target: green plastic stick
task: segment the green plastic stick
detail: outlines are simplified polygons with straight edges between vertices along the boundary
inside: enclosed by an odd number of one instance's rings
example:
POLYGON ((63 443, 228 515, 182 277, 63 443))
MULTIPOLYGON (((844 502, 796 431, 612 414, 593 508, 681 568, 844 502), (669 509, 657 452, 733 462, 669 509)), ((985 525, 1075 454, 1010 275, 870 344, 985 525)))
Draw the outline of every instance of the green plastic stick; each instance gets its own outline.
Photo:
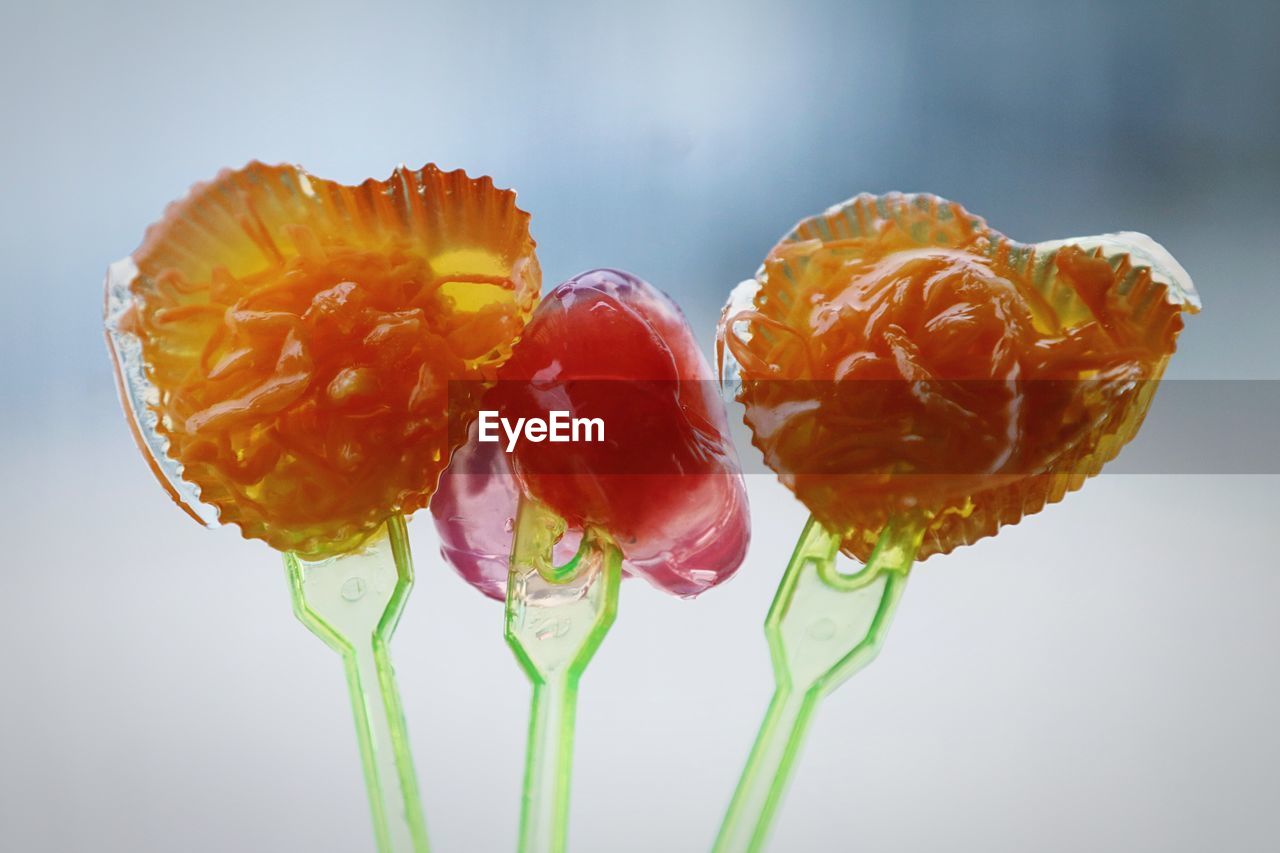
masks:
POLYGON ((775 674, 776 688, 716 841, 714 852, 762 851, 813 714, 821 699, 872 661, 878 653, 902 592, 921 539, 920 526, 898 520, 887 525, 865 567, 854 575, 841 574, 835 567, 841 541, 811 517, 801 536, 764 623, 775 674))
POLYGON ((580 677, 614 621, 621 578, 621 553, 608 537, 589 531, 571 562, 557 568, 552 561, 552 548, 564 532, 565 523, 547 508, 525 497, 518 510, 506 600, 506 639, 533 686, 523 790, 518 850, 522 853, 560 853, 566 849, 576 700, 580 677))
POLYGON ((389 654, 389 643, 414 580, 404 519, 395 515, 358 550, 326 560, 308 561, 286 553, 285 563, 297 619, 343 657, 378 851, 382 853, 427 853, 428 844, 412 758, 393 666, 389 654))

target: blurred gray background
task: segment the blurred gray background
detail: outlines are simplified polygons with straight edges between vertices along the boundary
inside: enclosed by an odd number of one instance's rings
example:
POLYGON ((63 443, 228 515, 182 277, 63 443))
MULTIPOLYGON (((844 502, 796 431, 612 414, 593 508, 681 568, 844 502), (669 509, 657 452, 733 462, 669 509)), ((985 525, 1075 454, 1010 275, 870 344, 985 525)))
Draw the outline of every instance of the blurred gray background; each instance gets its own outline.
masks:
MULTIPOLYGON (((1274 3, 1153 2, 603 3, 22 3, 6 0, 0 18, 0 234, 5 270, 0 282, 0 523, 8 549, 0 569, 0 849, 19 851, 368 850, 371 838, 339 661, 292 618, 279 557, 229 530, 203 531, 174 509, 137 456, 116 403, 100 327, 102 274, 190 183, 247 160, 296 161, 322 176, 351 181, 430 161, 492 175, 530 210, 548 285, 590 266, 623 266, 674 294, 709 346, 720 301, 797 219, 862 190, 929 190, 958 200, 1024 241, 1128 228, 1164 241, 1197 279, 1207 310, 1189 321, 1170 375, 1189 379, 1280 378, 1280 98, 1280 8, 1274 3)), ((881 660, 822 707, 774 836, 775 851, 1270 851, 1280 848, 1280 712, 1274 476, 1110 475, 996 538, 919 567, 881 660)), ((756 542, 739 578, 692 603, 667 598, 635 581, 625 587, 618 622, 582 684, 571 840, 576 851, 696 851, 708 848, 772 686, 760 624, 804 514, 783 488, 760 474, 751 478, 756 542)), ((504 851, 514 845, 528 688, 501 639, 502 612, 442 567, 427 518, 410 524, 420 579, 394 644, 432 837, 438 851, 504 851)))

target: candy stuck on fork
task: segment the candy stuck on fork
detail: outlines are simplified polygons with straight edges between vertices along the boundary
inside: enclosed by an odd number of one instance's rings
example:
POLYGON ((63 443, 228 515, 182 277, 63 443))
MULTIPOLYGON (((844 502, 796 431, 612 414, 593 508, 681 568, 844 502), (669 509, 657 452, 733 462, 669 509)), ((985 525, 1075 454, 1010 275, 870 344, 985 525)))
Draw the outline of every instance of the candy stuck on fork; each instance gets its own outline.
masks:
POLYGON ((444 555, 467 581, 491 597, 506 597, 506 637, 533 686, 519 846, 522 853, 558 853, 566 847, 574 713, 579 678, 614 620, 622 572, 639 575, 661 590, 685 597, 696 595, 732 576, 744 556, 749 534, 745 489, 713 377, 681 312, 669 298, 642 280, 617 270, 593 270, 563 283, 544 298, 482 407, 515 424, 560 412, 601 429, 556 442, 540 432, 508 444, 481 441, 484 410, 445 474, 432 507, 444 555))
POLYGON ((413 580, 404 518, 427 504, 451 453, 448 413, 467 415, 467 401, 449 398, 450 381, 481 389, 491 384, 537 300, 541 279, 526 214, 489 180, 428 166, 415 172, 401 167, 387 180, 346 187, 292 167, 254 163, 201 184, 170 206, 133 254, 109 268, 104 319, 122 401, 137 444, 167 492, 189 515, 205 524, 226 523, 284 553, 295 614, 343 657, 378 850, 426 851, 426 834, 388 645, 413 580))
POLYGON ((1182 327, 1182 314, 1200 309, 1190 277, 1165 249, 1144 235, 1129 232, 1028 245, 1013 241, 954 203, 929 195, 860 195, 798 224, 770 253, 755 278, 736 288, 723 312, 717 341, 722 378, 735 383, 755 445, 779 478, 812 513, 766 619, 777 688, 715 843, 717 853, 762 850, 809 723, 821 698, 871 662, 880 648, 914 562, 970 544, 1058 500, 1099 472, 1139 430, 1182 327), (864 563, 852 574, 835 567, 840 551, 864 563))

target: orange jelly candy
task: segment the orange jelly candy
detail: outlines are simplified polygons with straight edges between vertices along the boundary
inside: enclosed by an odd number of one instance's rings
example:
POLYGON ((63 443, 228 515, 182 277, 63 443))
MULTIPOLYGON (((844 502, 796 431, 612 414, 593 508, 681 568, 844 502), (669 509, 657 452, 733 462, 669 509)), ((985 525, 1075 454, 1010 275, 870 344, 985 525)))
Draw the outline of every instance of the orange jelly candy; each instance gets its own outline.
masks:
POLYGON ((312 559, 354 548, 389 516, 425 507, 451 454, 449 416, 472 418, 475 401, 448 395, 451 379, 479 394, 504 362, 539 296, 540 276, 527 214, 516 207, 514 193, 495 189, 491 181, 428 167, 351 187, 315 177, 296 167, 256 164, 223 173, 172 205, 129 259, 113 266, 108 279, 107 320, 122 388, 139 443, 175 500, 199 519, 198 501, 213 506, 221 522, 238 524, 245 535, 312 559), (130 378, 129 358, 137 360, 141 379, 130 378))
POLYGON ((741 285, 725 308, 718 335, 723 377, 727 358, 736 364, 745 418, 766 461, 822 524, 842 537, 845 553, 865 561, 891 517, 914 519, 925 528, 918 560, 971 543, 1063 497, 1101 469, 1137 432, 1182 326, 1182 310, 1198 310, 1199 301, 1185 272, 1160 246, 1142 235, 1123 234, 1031 245, 1015 243, 957 205, 930 195, 863 195, 802 222, 772 250, 756 278, 741 285))

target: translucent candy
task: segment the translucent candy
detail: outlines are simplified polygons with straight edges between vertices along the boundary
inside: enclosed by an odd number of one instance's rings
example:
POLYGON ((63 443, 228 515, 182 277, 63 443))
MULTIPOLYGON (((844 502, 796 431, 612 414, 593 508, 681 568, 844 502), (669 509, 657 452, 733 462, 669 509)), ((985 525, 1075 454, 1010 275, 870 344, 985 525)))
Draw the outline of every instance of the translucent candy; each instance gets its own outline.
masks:
POLYGON ((451 452, 449 414, 465 417, 486 385, 491 384, 537 300, 541 278, 525 213, 514 205, 514 194, 459 172, 399 169, 388 179, 350 187, 313 177, 297 167, 253 164, 198 186, 168 209, 130 258, 113 266, 108 281, 106 320, 125 401, 140 445, 173 498, 199 519, 210 504, 221 522, 238 524, 244 534, 312 560, 357 546, 389 516, 425 507, 451 452), (448 393, 450 380, 464 380, 476 398, 460 399, 448 393))
POLYGON ((1198 298, 1185 271, 1162 248, 1143 235, 1123 234, 1031 245, 1015 243, 957 205, 931 195, 862 195, 802 222, 772 250, 755 279, 736 290, 723 315, 718 335, 722 375, 734 376, 756 444, 771 467, 823 525, 842 538, 844 551, 865 561, 890 516, 921 515, 926 529, 918 560, 973 542, 1062 497, 1101 469, 1137 432, 1182 326, 1181 312, 1199 310, 1198 298))
POLYGON ((517 497, 521 487, 565 518, 571 528, 558 547, 561 561, 570 557, 585 526, 602 527, 622 547, 626 570, 677 596, 693 596, 727 579, 743 560, 749 535, 748 506, 735 452, 728 437, 726 417, 712 375, 680 310, 663 294, 638 278, 612 270, 595 270, 561 284, 543 300, 482 408, 496 410, 509 420, 561 410, 605 422, 604 442, 520 442, 509 455, 500 443, 479 443, 474 425, 468 442, 454 456, 431 506, 447 560, 472 584, 494 598, 503 598, 517 497))

